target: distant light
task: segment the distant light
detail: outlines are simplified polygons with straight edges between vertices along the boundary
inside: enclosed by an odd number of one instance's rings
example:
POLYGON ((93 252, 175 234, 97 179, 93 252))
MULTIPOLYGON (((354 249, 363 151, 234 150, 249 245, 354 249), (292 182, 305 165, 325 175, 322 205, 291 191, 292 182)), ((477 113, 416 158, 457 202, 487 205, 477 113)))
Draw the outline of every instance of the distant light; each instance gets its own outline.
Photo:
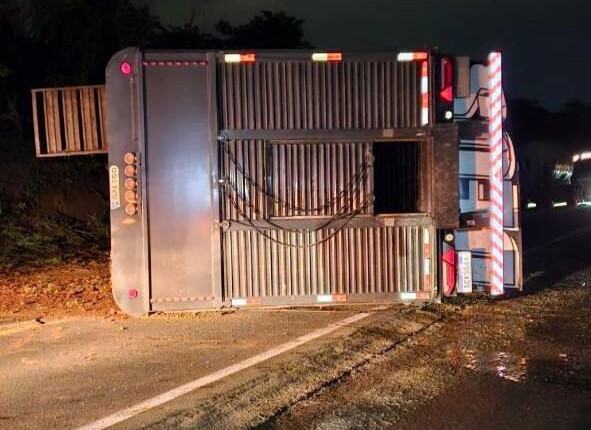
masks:
POLYGON ((397 55, 397 59, 399 62, 403 62, 418 61, 425 60, 429 57, 427 52, 402 52, 397 55))
POLYGON ((255 62, 256 58, 255 54, 253 53, 249 53, 245 54, 225 54, 224 57, 224 61, 227 63, 250 63, 255 62))
POLYGON ((132 64, 126 61, 120 64, 120 70, 122 74, 126 76, 131 74, 132 72, 132 64))
POLYGON ((567 202, 565 201, 562 201, 558 202, 554 202, 552 203, 552 207, 556 208, 561 207, 565 207, 567 206, 567 202))
POLYGON ((578 162, 580 159, 580 155, 576 154, 578 155, 574 155, 572 158, 573 163, 574 162, 578 162))
POLYGON ((342 60, 342 53, 338 52, 326 52, 324 53, 313 53, 312 56, 312 61, 323 62, 337 62, 342 60))
POLYGON ((527 209, 533 209, 537 207, 537 204, 534 202, 528 202, 527 205, 527 209))

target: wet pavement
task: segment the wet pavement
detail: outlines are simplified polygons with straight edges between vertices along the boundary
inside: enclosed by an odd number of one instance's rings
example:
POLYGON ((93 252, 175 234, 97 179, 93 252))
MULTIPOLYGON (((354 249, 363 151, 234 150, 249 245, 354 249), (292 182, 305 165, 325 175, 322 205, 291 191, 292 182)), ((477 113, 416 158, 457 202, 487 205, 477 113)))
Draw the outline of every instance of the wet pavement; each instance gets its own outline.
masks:
POLYGON ((264 423, 259 428, 360 429, 379 429, 386 428, 410 430, 427 429, 591 429, 591 340, 590 327, 591 287, 566 286, 507 301, 472 304, 461 309, 448 308, 442 321, 430 329, 415 336, 408 342, 373 361, 338 385, 290 408, 264 423))

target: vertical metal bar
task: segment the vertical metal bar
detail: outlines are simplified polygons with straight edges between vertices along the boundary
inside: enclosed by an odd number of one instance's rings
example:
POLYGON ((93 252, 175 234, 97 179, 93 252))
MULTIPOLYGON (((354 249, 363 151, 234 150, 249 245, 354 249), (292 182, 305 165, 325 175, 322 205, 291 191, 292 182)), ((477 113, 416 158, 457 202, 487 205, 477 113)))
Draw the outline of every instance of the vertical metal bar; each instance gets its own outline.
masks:
POLYGON ((37 103, 37 99, 38 91, 33 90, 31 91, 32 103, 32 111, 34 131, 35 147, 37 156, 41 155, 40 135, 39 130, 38 112, 37 103))

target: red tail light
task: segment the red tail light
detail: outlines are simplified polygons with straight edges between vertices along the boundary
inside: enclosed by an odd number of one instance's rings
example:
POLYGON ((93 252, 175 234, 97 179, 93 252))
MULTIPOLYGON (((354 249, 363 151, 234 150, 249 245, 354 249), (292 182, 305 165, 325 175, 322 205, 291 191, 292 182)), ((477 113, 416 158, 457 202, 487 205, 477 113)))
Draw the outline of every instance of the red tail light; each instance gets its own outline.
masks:
POLYGON ((441 60, 441 88, 439 94, 440 98, 444 101, 449 103, 453 102, 453 64, 451 58, 447 57, 443 57, 441 60))

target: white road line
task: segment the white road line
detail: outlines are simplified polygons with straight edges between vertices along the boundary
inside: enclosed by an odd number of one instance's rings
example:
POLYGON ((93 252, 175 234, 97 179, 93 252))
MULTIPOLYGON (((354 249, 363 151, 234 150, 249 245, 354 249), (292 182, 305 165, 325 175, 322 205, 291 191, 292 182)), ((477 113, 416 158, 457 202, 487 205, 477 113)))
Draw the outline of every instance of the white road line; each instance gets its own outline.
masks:
POLYGON ((34 320, 16 323, 12 323, 0 326, 0 336, 7 336, 15 334, 24 331, 36 328, 42 328, 46 326, 49 326, 62 323, 66 321, 65 319, 61 319, 40 323, 34 320))
POLYGON ((143 412, 161 405, 197 389, 217 381, 225 377, 241 371, 323 336, 368 317, 372 313, 360 313, 307 334, 247 359, 239 363, 230 366, 208 375, 168 391, 159 395, 84 426, 75 430, 102 430, 128 419, 143 412))

